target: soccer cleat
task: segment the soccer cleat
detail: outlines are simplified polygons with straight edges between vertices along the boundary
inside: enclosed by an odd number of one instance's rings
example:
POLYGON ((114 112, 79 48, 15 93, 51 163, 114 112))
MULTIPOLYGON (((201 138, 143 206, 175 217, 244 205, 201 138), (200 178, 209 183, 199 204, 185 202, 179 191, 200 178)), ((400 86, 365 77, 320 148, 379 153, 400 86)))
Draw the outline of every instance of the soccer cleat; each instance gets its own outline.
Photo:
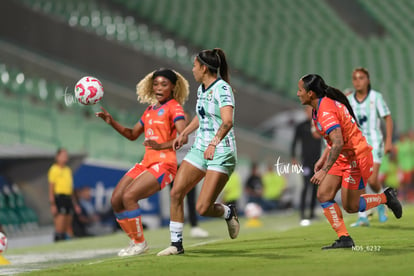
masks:
POLYGON ((131 240, 130 244, 127 248, 119 250, 118 256, 122 257, 129 256, 137 255, 142 254, 148 251, 149 249, 149 247, 146 241, 145 241, 142 243, 135 244, 134 241, 131 240))
POLYGON ((382 223, 387 221, 388 219, 388 218, 385 212, 385 207, 382 203, 381 205, 378 205, 377 207, 379 218, 379 222, 381 222, 382 223))
POLYGON ((401 204, 398 200, 397 196, 397 192, 392 188, 389 187, 384 190, 384 194, 386 195, 387 200, 386 204, 392 211, 397 219, 401 218, 402 214, 402 208, 401 204))
POLYGON ((368 218, 364 217, 359 217, 357 221, 356 222, 351 224, 350 226, 353 227, 369 227, 370 225, 368 218))
POLYGON ((175 255, 184 254, 184 250, 183 247, 179 248, 176 246, 172 245, 163 250, 158 253, 157 256, 164 256, 175 255))
POLYGON ((193 227, 191 230, 191 237, 196 238, 207 238, 209 235, 209 233, 205 230, 199 227, 193 227))
POLYGON ((342 236, 331 245, 322 247, 322 250, 334 249, 345 248, 351 248, 355 245, 351 237, 349 236, 342 236))
POLYGON ((237 212, 235 205, 231 204, 227 206, 230 208, 230 216, 226 221, 228 228, 229 234, 231 238, 232 239, 233 239, 237 238, 240 228, 240 224, 238 219, 237 212))

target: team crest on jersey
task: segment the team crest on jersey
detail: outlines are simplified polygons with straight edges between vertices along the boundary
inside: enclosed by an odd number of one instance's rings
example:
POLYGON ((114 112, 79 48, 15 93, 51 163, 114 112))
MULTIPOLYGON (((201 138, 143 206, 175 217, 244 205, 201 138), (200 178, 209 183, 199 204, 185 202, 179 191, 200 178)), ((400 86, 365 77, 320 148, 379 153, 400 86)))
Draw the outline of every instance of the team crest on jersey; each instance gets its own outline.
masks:
POLYGON ((210 101, 212 100, 212 96, 213 92, 214 91, 210 90, 207 95, 207 100, 210 101))
POLYGON ((162 116, 165 112, 165 110, 164 109, 160 109, 157 114, 158 116, 162 116))

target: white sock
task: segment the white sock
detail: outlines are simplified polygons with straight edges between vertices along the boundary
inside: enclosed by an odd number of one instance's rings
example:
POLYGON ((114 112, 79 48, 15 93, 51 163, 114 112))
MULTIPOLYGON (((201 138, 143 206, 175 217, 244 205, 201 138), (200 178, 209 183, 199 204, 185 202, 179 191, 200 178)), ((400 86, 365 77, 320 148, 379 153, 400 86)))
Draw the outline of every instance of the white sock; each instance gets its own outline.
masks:
POLYGON ((230 218, 231 211, 229 207, 223 204, 220 205, 222 205, 224 209, 224 213, 223 213, 222 217, 226 219, 230 218))
POLYGON ((367 218, 367 214, 364 210, 363 212, 358 212, 359 219, 360 218, 367 218))
POLYGON ((184 223, 172 221, 170 221, 170 226, 169 224, 170 232, 171 242, 182 242, 183 236, 183 231, 184 223))

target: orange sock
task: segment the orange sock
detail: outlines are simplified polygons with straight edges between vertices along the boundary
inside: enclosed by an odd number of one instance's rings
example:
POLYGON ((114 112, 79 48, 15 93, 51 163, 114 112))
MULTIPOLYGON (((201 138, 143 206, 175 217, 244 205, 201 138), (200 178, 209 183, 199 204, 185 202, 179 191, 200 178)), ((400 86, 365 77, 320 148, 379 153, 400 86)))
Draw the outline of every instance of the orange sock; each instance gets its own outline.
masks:
POLYGON ((118 219, 118 218, 116 219, 118 223, 124 232, 127 233, 131 232, 130 227, 129 229, 128 219, 126 218, 122 219, 118 219))
POLYGON ((141 216, 139 216, 135 218, 130 218, 120 219, 122 220, 117 219, 118 222, 121 227, 131 240, 132 240, 136 243, 141 243, 145 241, 141 219, 141 216))
POLYGON ((376 207, 381 204, 385 204, 387 200, 386 201, 386 197, 384 193, 380 193, 382 194, 365 194, 361 195, 360 200, 360 202, 359 211, 363 211, 368 210, 372 208, 376 207))
POLYGON ((145 241, 141 219, 141 216, 137 216, 139 217, 128 219, 128 223, 131 230, 131 232, 129 233, 127 233, 130 238, 134 240, 135 243, 141 243, 145 241))
POLYGON ((332 227, 335 231, 336 232, 338 237, 345 236, 349 236, 344 222, 343 219, 342 213, 338 204, 333 200, 327 202, 321 203, 321 205, 323 209, 325 217, 327 218, 332 227))

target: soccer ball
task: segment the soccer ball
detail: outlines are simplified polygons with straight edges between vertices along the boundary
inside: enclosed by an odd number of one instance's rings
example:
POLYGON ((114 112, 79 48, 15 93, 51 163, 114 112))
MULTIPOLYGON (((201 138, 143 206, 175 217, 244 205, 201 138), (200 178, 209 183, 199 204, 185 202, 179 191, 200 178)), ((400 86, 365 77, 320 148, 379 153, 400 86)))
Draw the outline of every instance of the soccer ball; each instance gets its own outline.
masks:
POLYGON ((261 206, 256 203, 251 202, 247 204, 246 205, 244 211, 247 218, 258 218, 262 215, 263 211, 261 207, 261 206))
POLYGON ((4 234, 5 233, 0 232, 0 254, 4 253, 7 249, 7 247, 8 243, 7 238, 4 234))
POLYGON ((75 96, 78 101, 82 104, 87 105, 91 105, 95 104, 101 100, 104 94, 104 90, 102 85, 100 81, 96 78, 89 76, 85 76, 78 81, 75 86, 75 96))

